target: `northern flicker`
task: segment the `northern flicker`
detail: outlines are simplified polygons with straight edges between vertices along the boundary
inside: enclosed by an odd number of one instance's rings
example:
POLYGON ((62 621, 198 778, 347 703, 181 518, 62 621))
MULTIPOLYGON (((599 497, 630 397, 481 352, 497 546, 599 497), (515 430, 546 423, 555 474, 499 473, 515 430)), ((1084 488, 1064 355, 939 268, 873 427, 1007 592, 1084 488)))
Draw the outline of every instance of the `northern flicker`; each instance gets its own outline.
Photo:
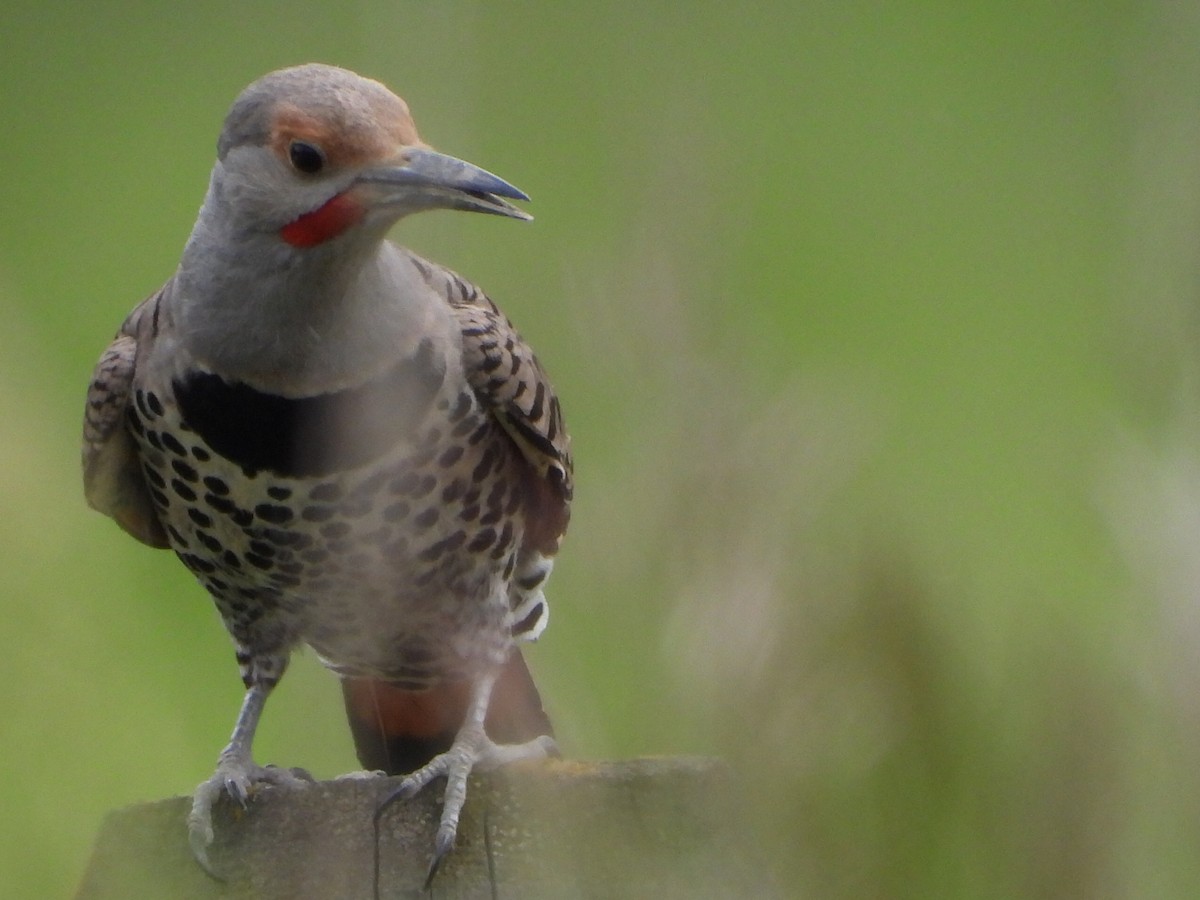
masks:
POLYGON ((233 640, 247 693, 215 774, 197 788, 189 824, 193 851, 207 868, 213 804, 223 791, 244 804, 256 785, 292 782, 297 775, 253 762, 251 744, 264 704, 298 645, 309 645, 341 679, 351 728, 363 767, 408 776, 397 792, 406 797, 441 775, 448 780, 431 872, 453 844, 470 770, 555 752, 550 724, 516 643, 538 637, 548 620, 543 587, 568 522, 573 468, 558 399, 530 348, 486 294, 454 273, 384 239, 389 227, 408 214, 440 207, 530 219, 507 200, 528 200, 516 187, 474 165, 434 151, 421 141, 405 103, 381 84, 339 68, 313 64, 271 72, 242 91, 224 121, 206 197, 173 278, 132 311, 97 364, 87 398, 82 461, 87 501, 144 544, 173 550, 211 595, 233 640))

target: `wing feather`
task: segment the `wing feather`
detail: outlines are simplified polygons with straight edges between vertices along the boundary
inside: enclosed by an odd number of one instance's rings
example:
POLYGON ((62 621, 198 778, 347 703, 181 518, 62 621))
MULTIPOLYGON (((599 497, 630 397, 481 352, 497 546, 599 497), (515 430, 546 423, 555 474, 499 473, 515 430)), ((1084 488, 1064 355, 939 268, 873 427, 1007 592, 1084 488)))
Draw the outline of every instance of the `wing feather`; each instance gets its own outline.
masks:
POLYGON ((570 441, 557 395, 535 354, 494 302, 481 290, 449 270, 420 259, 418 267, 430 285, 444 297, 458 320, 462 337, 463 360, 469 384, 513 440, 536 477, 530 481, 530 521, 533 545, 552 554, 566 528, 573 491, 573 464, 570 449, 570 441))
POLYGON ((144 543, 157 548, 167 548, 169 544, 144 480, 134 439, 128 430, 126 411, 131 398, 140 345, 153 341, 160 291, 137 307, 127 319, 96 365, 87 394, 83 432, 82 460, 85 497, 91 507, 111 517, 126 531, 144 543))

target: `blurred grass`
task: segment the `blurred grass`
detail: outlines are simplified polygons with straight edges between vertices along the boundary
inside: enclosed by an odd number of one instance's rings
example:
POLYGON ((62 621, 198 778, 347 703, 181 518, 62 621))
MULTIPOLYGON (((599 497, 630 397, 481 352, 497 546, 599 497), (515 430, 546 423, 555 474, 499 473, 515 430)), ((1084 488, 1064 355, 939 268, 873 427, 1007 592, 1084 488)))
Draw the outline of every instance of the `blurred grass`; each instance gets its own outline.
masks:
MULTIPOLYGON (((1169 4, 966 3, 694 5, 411 4, 17 3, 0 16, 0 112, 9 136, 0 219, 0 476, 6 654, 0 659, 0 716, 7 769, 0 840, 0 895, 67 896, 74 887, 100 816, 114 806, 189 790, 208 773, 231 725, 240 689, 228 643, 208 602, 173 558, 140 548, 82 505, 77 472, 77 426, 90 365, 127 310, 171 273, 203 192, 221 116, 240 87, 270 68, 317 58, 382 78, 408 98, 427 141, 509 177, 534 197, 531 227, 445 214, 402 223, 396 237, 484 285, 518 323, 554 374, 576 439, 580 484, 573 528, 552 584, 553 626, 531 656, 569 752, 588 757, 684 751, 722 753, 745 773, 754 826, 790 889, 805 896, 1189 897, 1200 891, 1197 693, 1200 506, 1197 249, 1200 202, 1200 16, 1169 4)), ((272 701, 258 744, 259 757, 331 775, 354 766, 333 680, 303 656, 272 701)))

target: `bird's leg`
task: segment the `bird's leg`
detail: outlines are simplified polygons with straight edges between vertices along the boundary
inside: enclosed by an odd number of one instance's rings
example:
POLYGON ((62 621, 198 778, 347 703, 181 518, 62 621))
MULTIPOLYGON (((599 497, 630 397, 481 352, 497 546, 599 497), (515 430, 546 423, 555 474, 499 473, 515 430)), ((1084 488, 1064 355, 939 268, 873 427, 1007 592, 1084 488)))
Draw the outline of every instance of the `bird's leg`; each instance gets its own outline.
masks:
POLYGON ((193 854, 199 864, 211 875, 220 878, 208 859, 208 849, 213 840, 212 809, 223 791, 244 806, 254 786, 258 784, 297 785, 308 782, 291 770, 255 764, 252 757, 252 742, 267 698, 275 686, 277 679, 252 680, 248 686, 229 743, 220 754, 216 770, 212 776, 197 787, 188 819, 189 841, 193 854))
POLYGON ((485 733, 484 724, 492 691, 498 673, 494 671, 478 679, 473 685, 466 717, 449 750, 433 758, 429 763, 405 777, 399 786, 381 802, 376 814, 376 823, 380 814, 395 801, 409 799, 433 779, 445 775, 447 779, 441 818, 435 839, 434 852, 426 883, 430 884, 444 856, 453 848, 461 812, 465 803, 468 778, 473 769, 484 771, 519 760, 544 758, 557 753, 557 747, 552 737, 544 735, 524 743, 503 745, 496 744, 485 733))

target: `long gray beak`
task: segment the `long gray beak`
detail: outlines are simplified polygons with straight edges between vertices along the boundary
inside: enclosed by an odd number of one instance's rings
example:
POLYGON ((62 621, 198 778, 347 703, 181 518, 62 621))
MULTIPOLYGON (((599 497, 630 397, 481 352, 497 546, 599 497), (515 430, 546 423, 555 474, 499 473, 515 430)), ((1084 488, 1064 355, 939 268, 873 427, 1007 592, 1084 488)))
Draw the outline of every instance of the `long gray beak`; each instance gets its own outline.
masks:
POLYGON ((533 216, 503 199, 530 200, 525 193, 492 173, 465 161, 425 148, 412 148, 405 151, 397 164, 368 169, 357 180, 361 183, 381 186, 379 205, 402 206, 414 211, 421 209, 446 208, 495 214, 530 221, 533 216))

